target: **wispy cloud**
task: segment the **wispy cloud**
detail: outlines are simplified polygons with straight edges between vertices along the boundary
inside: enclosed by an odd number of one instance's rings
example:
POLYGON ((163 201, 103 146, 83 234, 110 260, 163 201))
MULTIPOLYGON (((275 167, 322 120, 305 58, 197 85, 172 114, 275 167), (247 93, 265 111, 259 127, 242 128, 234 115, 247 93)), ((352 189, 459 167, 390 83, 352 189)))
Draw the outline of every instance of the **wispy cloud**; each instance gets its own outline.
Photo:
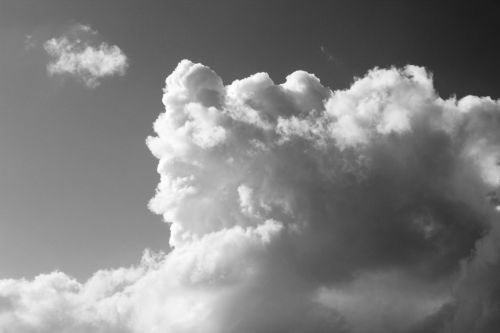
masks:
POLYGON ((94 88, 98 86, 102 78, 118 75, 124 75, 128 67, 128 61, 126 56, 118 46, 109 44, 105 42, 95 43, 98 33, 89 26, 79 24, 72 27, 63 35, 57 38, 53 38, 46 41, 43 45, 45 50, 50 57, 50 61, 47 66, 47 70, 50 75, 69 75, 74 77, 83 82, 87 87, 94 88))
POLYGON ((33 41, 33 36, 28 34, 28 35, 25 36, 24 45, 25 49, 28 50, 32 49, 36 47, 36 44, 34 40, 33 41))
POLYGON ((321 45, 320 48, 320 50, 326 61, 330 62, 337 66, 342 66, 343 64, 343 62, 337 57, 332 54, 325 46, 321 45))

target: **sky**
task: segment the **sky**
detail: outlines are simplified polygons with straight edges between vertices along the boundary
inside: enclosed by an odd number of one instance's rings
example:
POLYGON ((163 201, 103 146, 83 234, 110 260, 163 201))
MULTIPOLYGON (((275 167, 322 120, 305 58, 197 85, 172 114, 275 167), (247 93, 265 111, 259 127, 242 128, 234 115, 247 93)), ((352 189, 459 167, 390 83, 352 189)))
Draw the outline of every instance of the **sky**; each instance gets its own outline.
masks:
POLYGON ((500 75, 498 38, 500 5, 493 1, 474 3, 415 1, 149 1, 110 0, 104 1, 0 0, 0 332, 243 332, 495 332, 500 322, 498 291, 500 231, 496 209, 499 171, 500 75))

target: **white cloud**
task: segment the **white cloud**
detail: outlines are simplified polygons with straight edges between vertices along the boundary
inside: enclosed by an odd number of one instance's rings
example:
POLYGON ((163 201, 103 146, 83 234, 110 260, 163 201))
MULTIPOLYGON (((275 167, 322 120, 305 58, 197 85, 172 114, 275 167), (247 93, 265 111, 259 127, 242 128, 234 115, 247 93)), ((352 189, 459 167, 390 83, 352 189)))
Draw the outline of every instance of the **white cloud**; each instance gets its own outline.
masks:
POLYGON ((240 207, 242 212, 248 214, 252 216, 255 214, 255 210, 254 206, 255 204, 253 201, 253 190, 249 187, 243 184, 237 188, 237 189, 239 197, 240 207))
POLYGON ((80 80, 90 88, 94 88, 98 86, 102 78, 116 75, 124 75, 128 66, 128 61, 126 56, 118 46, 109 44, 105 42, 95 43, 94 41, 98 33, 85 25, 75 25, 66 34, 60 37, 47 40, 43 45, 45 50, 51 59, 47 66, 47 70, 50 75, 63 74, 74 76, 80 80))
POLYGON ((33 281, 19 280, 0 280, 0 299, 6 304, 0 311, 0 333, 18 332, 97 332, 225 332, 221 320, 225 315, 226 305, 251 292, 259 292, 260 286, 254 284, 262 270, 262 258, 266 257, 269 244, 281 230, 280 223, 268 221, 256 228, 235 227, 208 234, 200 238, 192 238, 167 255, 152 255, 146 252, 140 265, 136 267, 96 272, 86 283, 81 284, 63 273, 58 272, 37 276, 33 281))
POLYGON ((145 254, 139 266, 98 272, 83 284, 60 272, 39 276, 32 280, 0 280, 0 332, 169 332, 173 333, 330 332, 416 332, 427 331, 483 332, 497 312, 492 291, 498 288, 500 230, 497 211, 489 205, 484 195, 497 189, 500 170, 495 163, 500 142, 500 102, 487 98, 470 97, 444 100, 435 93, 431 75, 421 67, 374 69, 345 90, 333 91, 321 85, 318 78, 301 70, 291 74, 283 84, 275 84, 265 72, 225 85, 219 76, 208 67, 185 60, 167 77, 163 100, 165 110, 154 123, 155 136, 147 139, 148 147, 159 160, 160 183, 149 207, 170 223, 172 251, 167 254, 145 254))

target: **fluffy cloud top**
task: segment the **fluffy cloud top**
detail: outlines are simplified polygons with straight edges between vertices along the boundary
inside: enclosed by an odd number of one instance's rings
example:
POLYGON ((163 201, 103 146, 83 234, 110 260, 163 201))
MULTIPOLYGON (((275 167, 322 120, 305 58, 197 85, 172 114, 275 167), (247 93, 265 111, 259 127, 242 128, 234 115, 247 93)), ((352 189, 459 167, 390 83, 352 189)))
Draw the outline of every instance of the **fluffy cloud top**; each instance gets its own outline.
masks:
POLYGON ((486 97, 442 98, 435 93, 431 75, 424 68, 413 66, 371 70, 345 90, 333 91, 323 86, 316 76, 302 71, 293 72, 283 84, 275 84, 265 72, 226 85, 211 68, 185 60, 167 77, 163 100, 165 110, 154 123, 155 136, 147 139, 148 147, 159 160, 160 183, 149 207, 171 224, 171 251, 167 254, 145 254, 139 266, 100 271, 83 284, 59 272, 39 276, 32 280, 0 280, 0 332, 127 332, 218 333, 285 332, 289 333, 324 332, 496 332, 500 321, 499 270, 500 236, 497 189, 499 180, 500 102, 486 97))
POLYGON ((124 75, 128 66, 127 57, 117 45, 110 45, 105 42, 98 44, 93 42, 97 36, 97 32, 85 25, 75 25, 66 34, 58 38, 53 38, 46 41, 43 46, 51 60, 47 66, 47 70, 50 75, 63 74, 74 76, 80 80, 89 88, 94 88, 99 85, 102 78, 115 75, 124 75))

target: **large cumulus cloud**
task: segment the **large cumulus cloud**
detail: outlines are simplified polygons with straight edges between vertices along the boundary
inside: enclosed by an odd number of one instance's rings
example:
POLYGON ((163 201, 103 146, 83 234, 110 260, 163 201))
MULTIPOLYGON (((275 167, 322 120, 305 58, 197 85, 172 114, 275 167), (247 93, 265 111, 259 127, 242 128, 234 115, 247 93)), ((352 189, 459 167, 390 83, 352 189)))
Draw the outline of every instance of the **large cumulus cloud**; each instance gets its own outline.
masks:
POLYGON ((83 284, 59 272, 39 276, 33 280, 4 280, 0 282, 0 332, 6 332, 187 332, 461 332, 493 332, 499 320, 498 214, 495 208, 499 201, 496 193, 500 176, 500 102, 491 99, 472 96, 443 99, 435 91, 430 73, 420 67, 373 69, 345 90, 331 91, 316 76, 300 70, 289 75, 283 84, 275 84, 265 72, 226 85, 211 68, 185 60, 167 77, 163 100, 165 110, 154 124, 155 135, 147 140, 148 147, 159 160, 158 169, 161 180, 149 207, 171 225, 171 251, 167 254, 145 254, 139 266, 98 272, 83 284))

